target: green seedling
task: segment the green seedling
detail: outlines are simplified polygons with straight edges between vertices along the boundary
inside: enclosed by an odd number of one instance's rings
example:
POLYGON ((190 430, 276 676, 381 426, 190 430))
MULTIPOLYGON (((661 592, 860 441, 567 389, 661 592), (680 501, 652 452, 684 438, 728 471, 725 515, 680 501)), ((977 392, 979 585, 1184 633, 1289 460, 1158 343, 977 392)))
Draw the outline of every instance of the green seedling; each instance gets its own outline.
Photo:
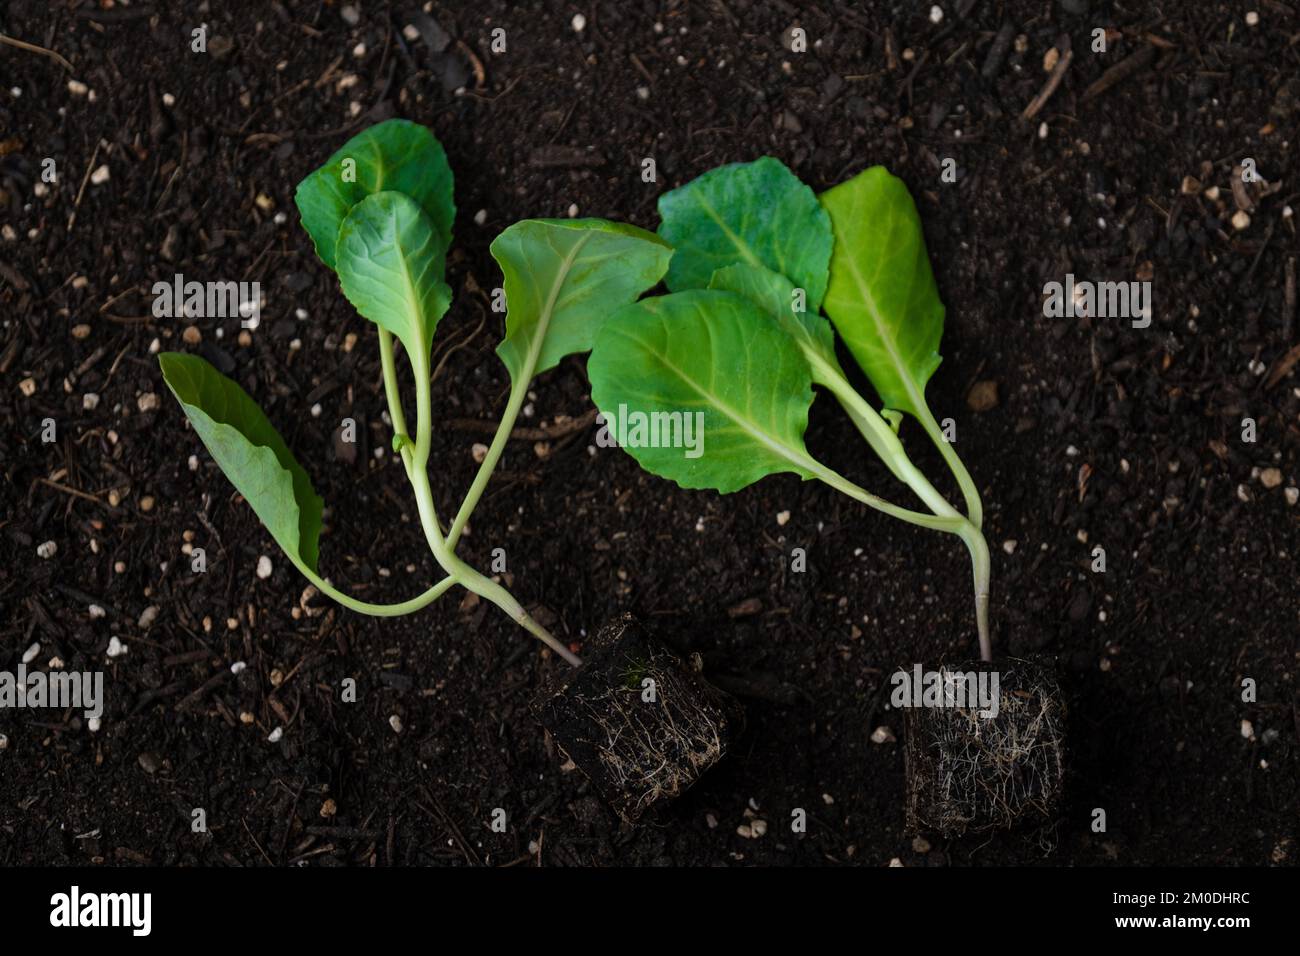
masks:
POLYGON ((419 596, 397 604, 371 604, 344 594, 317 571, 322 504, 307 474, 255 401, 236 383, 196 356, 171 352, 159 356, 164 378, 209 452, 299 571, 323 593, 350 609, 371 615, 396 616, 420 610, 457 584, 492 602, 572 665, 579 659, 530 615, 506 589, 458 557, 456 547, 502 455, 533 379, 568 355, 588 351, 603 319, 662 280, 672 252, 663 239, 631 226, 594 219, 520 221, 503 231, 490 247, 502 271, 507 312, 505 335, 497 350, 512 379, 509 400, 484 460, 449 527, 439 521, 428 476, 433 422, 430 357, 435 331, 453 296, 443 277, 454 217, 453 177, 442 147, 427 128, 402 120, 389 120, 360 133, 299 185, 295 199, 320 259, 337 273, 341 289, 360 315, 375 324, 394 446, 413 491, 427 544, 446 576, 419 596), (397 371, 395 339, 407 356, 414 385, 415 428, 409 430, 397 371))
POLYGON ((939 364, 944 312, 933 277, 915 204, 902 181, 877 165, 818 197, 778 160, 767 158, 713 170, 660 198, 661 236, 676 248, 665 280, 671 292, 623 307, 601 329, 588 365, 594 402, 607 418, 629 408, 650 416, 702 412, 708 451, 692 459, 674 447, 627 447, 643 467, 684 487, 734 492, 770 474, 789 472, 824 482, 860 502, 903 521, 958 536, 970 551, 981 657, 992 659, 988 620, 990 562, 978 490, 924 399, 925 386, 939 364), (834 395, 876 455, 925 504, 926 512, 904 508, 865 490, 810 455, 803 441, 816 384, 834 395), (953 507, 909 459, 897 433, 904 414, 913 417, 938 448, 963 492, 965 515, 953 507), (835 353, 836 330, 880 397, 879 411, 850 384, 835 353))

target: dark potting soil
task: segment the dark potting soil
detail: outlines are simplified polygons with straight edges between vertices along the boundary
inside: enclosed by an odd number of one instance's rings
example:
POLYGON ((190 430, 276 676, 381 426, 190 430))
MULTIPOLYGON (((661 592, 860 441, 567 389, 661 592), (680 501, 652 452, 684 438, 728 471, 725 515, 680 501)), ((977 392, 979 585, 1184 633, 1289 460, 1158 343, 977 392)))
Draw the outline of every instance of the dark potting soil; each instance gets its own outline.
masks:
MULTIPOLYGON (((935 24, 928 3, 650 2, 414 4, 267 3, 9 2, 0 32, 58 52, 73 70, 40 53, 0 44, 0 669, 13 671, 34 642, 33 666, 105 671, 106 710, 96 733, 77 712, 0 710, 0 863, 594 864, 1294 863, 1297 800, 1297 413, 1295 271, 1300 30, 1295 3, 945 2, 935 24), (1070 713, 1069 787, 1052 850, 1014 830, 953 841, 905 834, 901 715, 886 706, 895 665, 971 656, 975 624, 962 545, 885 519, 821 485, 778 476, 725 499, 646 476, 620 450, 596 449, 583 361, 573 358, 543 377, 461 551, 480 567, 505 548, 508 585, 579 652, 589 633, 626 610, 637 613, 746 705, 748 725, 724 762, 647 824, 625 829, 580 773, 568 773, 528 705, 556 661, 493 608, 455 593, 414 617, 376 621, 303 595, 305 584, 200 446, 163 385, 151 345, 201 352, 262 402, 328 503, 321 569, 367 601, 404 600, 437 577, 388 438, 373 331, 353 313, 297 223, 293 187, 354 132, 392 114, 432 126, 452 160, 459 212, 448 280, 457 294, 436 343, 434 490, 443 513, 455 510, 506 396, 507 375, 492 351, 502 328, 486 297, 500 281, 487 244, 513 220, 578 213, 655 226, 658 195, 718 164, 776 155, 818 191, 878 162, 902 176, 916 196, 947 315, 942 366, 928 388, 932 408, 957 424, 957 448, 984 492, 994 563, 992 615, 999 654, 1056 656, 1070 713), (237 319, 187 323, 153 317, 151 286, 173 276, 263 283, 262 325, 242 342, 237 319), (1091 281, 1152 281, 1152 322, 1043 317, 1043 285, 1069 274, 1091 281), (1043 57, 1071 42, 1055 89, 1030 119, 1022 115, 1050 81, 1043 57), (1249 156, 1264 181, 1232 189, 1233 167, 1249 156), (359 448, 331 441, 343 417, 359 423, 359 448), (197 23, 210 25, 207 54, 190 52, 197 23), (207 573, 192 574, 186 547, 206 550, 207 573), (807 31, 807 52, 787 50, 792 25, 807 31), (54 159, 58 181, 38 191, 45 158, 54 159), (1091 51, 1094 28, 1109 29, 1106 53, 1091 51)), ((808 431, 810 450, 873 491, 906 500, 842 414, 823 396, 808 431)), ((909 422, 901 435, 924 471, 942 477, 940 457, 909 422)))

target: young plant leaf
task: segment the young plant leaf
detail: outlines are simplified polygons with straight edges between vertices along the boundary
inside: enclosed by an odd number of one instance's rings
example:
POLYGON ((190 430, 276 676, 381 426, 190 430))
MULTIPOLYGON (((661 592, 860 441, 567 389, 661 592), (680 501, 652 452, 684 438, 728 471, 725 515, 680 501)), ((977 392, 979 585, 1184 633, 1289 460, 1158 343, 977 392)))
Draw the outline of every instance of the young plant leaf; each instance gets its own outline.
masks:
POLYGON ((344 293, 360 314, 393 334, 412 356, 429 354, 436 325, 451 303, 451 291, 443 279, 445 264, 445 248, 435 226, 415 201, 400 192, 382 191, 360 201, 345 218, 338 234, 337 271, 344 293))
POLYGON ((919 215, 905 184, 878 165, 823 193, 820 200, 830 216, 835 238, 825 310, 888 409, 919 416, 926 405, 923 390, 942 360, 938 352, 945 315, 925 247, 919 215))
POLYGON ((830 323, 819 314, 793 311, 794 288, 785 277, 760 267, 738 264, 716 271, 709 287, 733 291, 746 297, 761 307, 767 316, 776 318, 797 344, 809 366, 813 382, 831 391, 871 446, 896 476, 903 478, 899 463, 905 456, 890 427, 856 392, 849 383, 835 354, 834 333, 830 323))
POLYGON ((751 163, 721 166, 660 197, 658 206, 662 221, 658 233, 676 249, 666 280, 670 291, 707 287, 715 271, 738 262, 764 267, 787 277, 793 285, 806 290, 808 311, 819 311, 827 286, 832 240, 830 223, 815 194, 778 160, 766 156, 751 163))
POLYGON ((502 269, 508 311, 505 337, 496 351, 510 372, 515 387, 524 387, 533 376, 555 366, 566 355, 588 351, 603 320, 617 308, 631 302, 662 279, 673 250, 658 236, 633 226, 596 219, 522 221, 510 226, 495 239, 490 250, 502 269))
POLYGON ((322 504, 308 477, 260 408, 235 381, 223 376, 201 357, 180 353, 163 353, 158 356, 164 379, 215 461, 246 500, 286 554, 298 560, 310 570, 316 572, 322 504))
POLYGON ((757 304, 767 317, 776 319, 794 339, 809 361, 813 382, 828 385, 831 375, 845 378, 835 353, 834 332, 829 322, 817 312, 795 311, 796 288, 787 277, 760 266, 739 263, 717 270, 712 276, 708 288, 734 292, 757 304))
POLYGON ((453 199, 453 176, 443 147, 426 127, 401 119, 392 119, 370 127, 352 138, 321 167, 301 181, 294 196, 304 227, 311 237, 318 255, 329 268, 335 269, 338 230, 354 206, 367 196, 385 190, 404 193, 422 208, 437 229, 444 250, 450 245, 455 209, 453 199))
POLYGON ((654 430, 675 423, 684 437, 687 417, 703 440, 693 458, 686 453, 693 449, 629 440, 623 447, 647 470, 687 488, 711 488, 728 494, 769 475, 786 471, 813 478, 813 465, 803 441, 813 396, 809 367, 791 336, 750 300, 728 291, 694 290, 639 301, 618 311, 602 327, 587 366, 594 400, 610 427, 626 436, 636 420, 654 430))

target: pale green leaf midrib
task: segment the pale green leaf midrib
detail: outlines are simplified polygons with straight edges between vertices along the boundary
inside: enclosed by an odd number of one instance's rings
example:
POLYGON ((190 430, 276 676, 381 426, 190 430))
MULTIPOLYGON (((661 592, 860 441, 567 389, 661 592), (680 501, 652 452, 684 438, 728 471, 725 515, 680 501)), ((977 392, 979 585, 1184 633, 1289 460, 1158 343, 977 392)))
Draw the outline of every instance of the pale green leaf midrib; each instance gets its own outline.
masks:
MULTIPOLYGON (((397 252, 397 259, 401 270, 409 304, 409 313, 408 318, 421 341, 421 345, 429 345, 422 339, 427 333, 426 325, 423 318, 423 300, 419 293, 411 273, 409 257, 414 255, 416 250, 408 254, 401 244, 400 238, 403 228, 395 222, 394 239, 394 246, 397 252)), ((427 236, 420 247, 421 251, 429 240, 427 236)))
POLYGON ((783 442, 749 422, 709 389, 700 386, 683 370, 678 367, 663 354, 643 340, 629 334, 628 338, 636 342, 674 374, 686 385, 704 399, 707 404, 720 410, 740 429, 786 460, 806 471, 815 471, 817 465, 808 456, 802 455, 783 442))
POLYGON ((532 377, 532 373, 540 356, 541 350, 560 295, 568 276, 580 252, 590 238, 590 234, 583 234, 578 238, 569 252, 565 254, 548 294, 547 300, 540 314, 526 353, 520 381, 515 383, 516 387, 524 388, 532 377))
POLYGON ((744 240, 730 229, 724 220, 702 195, 698 200, 701 207, 709 217, 715 222, 744 258, 749 265, 762 268, 766 268, 765 264, 755 255, 749 243, 744 240))
POLYGON ((884 344, 884 349, 897 372, 909 399, 917 410, 925 406, 924 399, 917 387, 913 377, 895 346, 894 339, 887 326, 867 283, 862 275, 855 258, 847 255, 844 260, 847 265, 877 334, 877 339, 884 344))

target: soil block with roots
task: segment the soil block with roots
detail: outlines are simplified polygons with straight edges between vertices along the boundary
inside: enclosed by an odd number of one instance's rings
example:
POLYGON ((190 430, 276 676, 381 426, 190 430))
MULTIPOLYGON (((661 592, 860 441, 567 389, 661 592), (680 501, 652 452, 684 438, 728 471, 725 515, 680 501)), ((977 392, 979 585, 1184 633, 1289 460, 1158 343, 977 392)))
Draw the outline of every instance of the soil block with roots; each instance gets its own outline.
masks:
POLYGON ((1006 657, 997 663, 969 662, 941 667, 947 674, 996 672, 999 676, 997 716, 981 716, 982 707, 970 700, 971 706, 908 707, 904 710, 907 826, 910 832, 929 831, 951 837, 1026 824, 1042 826, 1054 823, 1061 800, 1064 776, 1065 705, 1051 665, 1006 657))
POLYGON ((743 712, 736 700, 705 681, 696 668, 689 668, 629 614, 602 627, 584 650, 585 666, 556 674, 533 706, 562 753, 584 773, 625 822, 635 823, 648 809, 683 793, 724 755, 732 739, 743 726, 743 712))

